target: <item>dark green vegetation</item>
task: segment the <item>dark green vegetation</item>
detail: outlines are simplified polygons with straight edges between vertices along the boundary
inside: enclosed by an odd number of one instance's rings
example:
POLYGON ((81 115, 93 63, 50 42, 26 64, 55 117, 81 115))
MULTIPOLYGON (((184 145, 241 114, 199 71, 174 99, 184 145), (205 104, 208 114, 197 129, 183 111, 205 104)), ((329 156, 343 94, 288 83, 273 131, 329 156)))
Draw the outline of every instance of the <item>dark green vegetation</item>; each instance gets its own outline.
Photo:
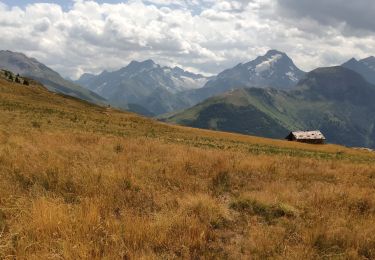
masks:
POLYGON ((41 83, 47 88, 51 91, 64 94, 75 97, 94 103, 100 104, 107 103, 105 99, 91 91, 81 87, 63 78, 56 72, 51 69, 33 58, 30 58, 21 53, 19 53, 8 51, 0 51, 0 69, 4 69, 12 71, 14 73, 36 80, 41 83))
POLYGON ((351 70, 341 67, 317 69, 307 74, 294 89, 288 92, 279 90, 250 88, 232 91, 217 97, 211 98, 192 108, 168 117, 167 121, 189 126, 219 130, 229 131, 275 138, 284 138, 290 130, 320 129, 326 136, 329 142, 353 146, 360 146, 375 147, 375 131, 374 127, 375 121, 374 115, 375 111, 375 86, 364 80, 362 76, 351 70))
POLYGON ((30 79, 23 77, 18 74, 17 75, 10 71, 0 69, 0 76, 1 78, 6 80, 10 82, 15 82, 13 83, 21 84, 27 86, 29 86, 31 81, 30 79))

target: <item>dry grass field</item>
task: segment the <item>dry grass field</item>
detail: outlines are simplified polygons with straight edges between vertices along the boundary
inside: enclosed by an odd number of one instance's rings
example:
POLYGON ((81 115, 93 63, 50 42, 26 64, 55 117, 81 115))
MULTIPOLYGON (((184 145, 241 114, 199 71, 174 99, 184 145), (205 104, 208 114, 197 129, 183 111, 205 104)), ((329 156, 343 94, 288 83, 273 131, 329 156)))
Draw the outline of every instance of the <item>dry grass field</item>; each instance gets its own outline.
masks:
POLYGON ((51 93, 36 85, 25 86, 0 80, 0 259, 246 259, 375 259, 375 154, 332 145, 316 146, 166 125, 132 114, 95 106, 70 98, 51 93))

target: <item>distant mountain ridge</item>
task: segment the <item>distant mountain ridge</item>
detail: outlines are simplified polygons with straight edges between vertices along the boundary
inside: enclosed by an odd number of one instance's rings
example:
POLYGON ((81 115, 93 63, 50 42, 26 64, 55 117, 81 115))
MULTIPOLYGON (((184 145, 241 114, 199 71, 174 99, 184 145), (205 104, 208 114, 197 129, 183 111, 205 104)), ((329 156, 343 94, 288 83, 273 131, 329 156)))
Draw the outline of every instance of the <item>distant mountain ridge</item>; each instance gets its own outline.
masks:
POLYGON ((211 80, 207 82, 203 88, 197 90, 187 91, 179 95, 183 98, 188 101, 190 105, 194 105, 210 97, 235 89, 250 87, 266 88, 269 87, 277 89, 289 89, 295 86, 305 73, 297 67, 294 63, 285 53, 275 50, 270 50, 265 55, 257 57, 256 59, 246 63, 241 63, 230 69, 224 70, 211 80))
POLYGON ((358 60, 354 58, 341 65, 344 67, 352 70, 360 74, 369 82, 373 84, 375 84, 375 57, 371 56, 369 57, 364 59, 358 60))
POLYGON ((259 56, 254 60, 243 64, 241 63, 234 67, 235 68, 228 69, 218 74, 218 76, 213 80, 207 83, 205 87, 217 87, 217 85, 224 82, 229 85, 224 88, 236 88, 236 86, 257 87, 272 87, 278 89, 286 89, 294 87, 303 76, 305 73, 297 67, 294 63, 285 53, 275 50, 270 50, 263 56, 259 56))
POLYGON ((301 79, 295 88, 289 91, 272 89, 248 88, 234 90, 208 99, 192 108, 165 118, 166 121, 194 127, 213 129, 276 138, 284 138, 289 131, 298 130, 320 129, 326 136, 329 142, 353 146, 370 147, 375 148, 375 102, 375 86, 366 81, 361 75, 349 69, 340 66, 336 67, 322 68, 314 70, 301 79))
MULTIPOLYGON (((343 89, 346 85, 337 86, 337 82, 343 81, 337 73, 335 78, 331 75, 323 80, 323 74, 319 73, 319 69, 312 71, 308 75, 297 67, 291 59, 285 53, 275 50, 270 50, 266 54, 246 63, 241 63, 232 68, 225 70, 212 78, 186 71, 178 67, 173 68, 159 65, 152 60, 139 61, 132 61, 125 67, 113 72, 104 71, 97 76, 86 72, 75 82, 62 78, 59 74, 35 59, 27 57, 23 54, 9 51, 0 51, 0 68, 6 69, 38 81, 45 85, 49 90, 69 95, 99 104, 110 104, 114 106, 148 116, 159 116, 166 113, 174 113, 193 106, 209 98, 224 94, 236 89, 251 88, 271 88, 284 91, 294 95, 303 89, 302 85, 310 86, 316 83, 316 88, 323 86, 329 81, 329 88, 311 92, 304 90, 303 96, 318 99, 325 93, 329 102, 340 97, 346 93, 351 102, 357 101, 357 105, 364 104, 372 106, 371 91, 364 95, 359 96, 354 87, 347 89, 343 89), (298 92, 293 88, 298 84, 298 92)), ((375 85, 375 57, 370 57, 360 60, 352 59, 341 66, 359 73, 367 81, 375 85)), ((353 75, 347 80, 353 80, 353 75)), ((358 84, 359 78, 354 80, 358 84)))
POLYGON ((247 87, 269 87, 281 89, 289 89, 294 86, 302 78, 305 73, 297 67, 294 63, 285 53, 274 50, 270 50, 263 56, 261 56, 252 61, 243 64, 239 64, 233 68, 224 71, 213 77, 208 77, 186 71, 178 67, 173 68, 160 66, 150 59, 142 62, 133 61, 127 66, 116 71, 110 72, 105 71, 98 75, 85 73, 75 82, 108 99, 111 104, 119 107, 126 108, 129 103, 136 104, 145 108, 153 114, 158 115, 183 109, 190 107, 205 99, 232 89, 247 87))
POLYGON ((154 114, 160 114, 183 108, 190 106, 186 102, 175 95, 180 92, 188 90, 201 88, 210 79, 202 75, 189 72, 177 67, 172 68, 160 66, 150 59, 142 62, 133 61, 125 67, 113 72, 109 72, 105 71, 98 75, 85 74, 76 82, 87 88, 108 99, 114 105, 121 107, 125 107, 130 103, 142 106, 154 114))
POLYGON ((31 78, 38 81, 51 91, 68 95, 76 97, 93 103, 102 104, 106 103, 106 100, 97 94, 91 91, 81 87, 67 80, 62 77, 56 72, 51 69, 34 58, 30 58, 25 55, 21 53, 14 52, 8 51, 0 51, 0 68, 12 71, 14 73, 19 74, 23 76, 31 78))

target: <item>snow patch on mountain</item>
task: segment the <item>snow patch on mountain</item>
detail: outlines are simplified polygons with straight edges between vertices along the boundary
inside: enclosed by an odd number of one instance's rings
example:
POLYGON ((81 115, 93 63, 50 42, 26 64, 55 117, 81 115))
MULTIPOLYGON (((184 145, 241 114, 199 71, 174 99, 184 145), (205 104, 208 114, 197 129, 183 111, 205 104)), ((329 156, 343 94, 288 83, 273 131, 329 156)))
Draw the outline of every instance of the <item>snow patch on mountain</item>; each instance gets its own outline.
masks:
POLYGON ((290 71, 286 73, 286 77, 287 75, 289 79, 294 82, 298 82, 299 79, 297 78, 294 72, 290 71))
POLYGON ((174 84, 174 89, 171 91, 176 92, 181 92, 187 90, 197 89, 201 88, 205 85, 208 80, 206 77, 198 78, 193 79, 193 78, 182 75, 183 76, 172 76, 171 78, 174 84))
POLYGON ((164 67, 163 69, 164 73, 171 73, 172 71, 172 69, 168 67, 164 67))
POLYGON ((285 53, 275 50, 269 50, 266 54, 246 63, 241 63, 230 69, 228 69, 222 72, 216 77, 212 79, 206 84, 204 88, 211 88, 215 94, 228 90, 233 89, 247 87, 267 88, 267 87, 286 90, 293 88, 296 84, 305 74, 305 73, 297 67, 294 63, 285 53))
POLYGON ((259 64, 255 67, 255 72, 258 74, 262 73, 262 72, 270 70, 274 64, 282 58, 282 55, 280 54, 276 54, 270 57, 266 60, 259 64))

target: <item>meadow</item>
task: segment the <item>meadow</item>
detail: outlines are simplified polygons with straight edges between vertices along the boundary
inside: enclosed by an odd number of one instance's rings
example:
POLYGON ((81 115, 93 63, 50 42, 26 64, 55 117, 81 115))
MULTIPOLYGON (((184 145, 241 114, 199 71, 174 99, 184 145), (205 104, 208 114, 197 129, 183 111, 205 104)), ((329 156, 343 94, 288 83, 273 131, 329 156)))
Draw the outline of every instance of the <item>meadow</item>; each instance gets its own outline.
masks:
POLYGON ((33 81, 27 87, 0 79, 0 259, 375 259, 375 153, 333 145, 312 145, 169 125, 107 107, 100 107, 65 96, 50 93, 33 81))

